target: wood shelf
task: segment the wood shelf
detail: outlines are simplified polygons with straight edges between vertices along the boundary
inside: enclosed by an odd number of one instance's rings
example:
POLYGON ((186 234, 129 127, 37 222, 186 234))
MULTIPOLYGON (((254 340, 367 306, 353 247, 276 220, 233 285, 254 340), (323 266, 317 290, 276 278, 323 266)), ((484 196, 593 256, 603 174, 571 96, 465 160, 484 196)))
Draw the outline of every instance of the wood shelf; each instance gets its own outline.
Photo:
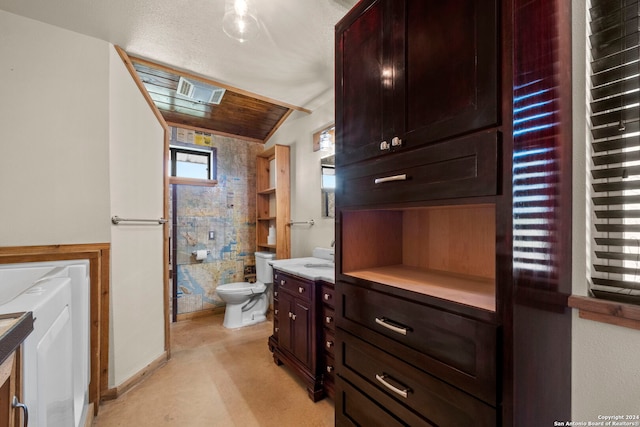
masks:
POLYGON ((494 312, 496 311, 495 294, 496 288, 494 279, 462 275, 423 269, 399 264, 397 265, 378 267, 346 272, 344 274, 357 278, 379 283, 426 295, 444 299, 494 312))
POLYGON ((290 158, 289 147, 284 145, 274 145, 258 155, 256 161, 256 191, 257 195, 256 206, 256 246, 258 250, 265 250, 276 253, 276 259, 283 259, 290 258, 290 229, 287 225, 290 220, 290 158), (270 227, 274 227, 276 236, 275 244, 266 244, 270 227))

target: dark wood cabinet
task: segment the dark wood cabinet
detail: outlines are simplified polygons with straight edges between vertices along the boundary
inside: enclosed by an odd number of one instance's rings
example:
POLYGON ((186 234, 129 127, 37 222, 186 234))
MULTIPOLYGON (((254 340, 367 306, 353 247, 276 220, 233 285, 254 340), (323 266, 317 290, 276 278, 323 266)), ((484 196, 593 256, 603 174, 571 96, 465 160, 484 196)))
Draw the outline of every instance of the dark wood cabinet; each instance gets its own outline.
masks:
POLYGON ((414 148, 447 138, 498 125, 498 76, 499 65, 498 44, 498 8, 495 0, 426 1, 422 0, 376 0, 360 2, 336 27, 336 135, 342 142, 337 148, 336 164, 347 164, 401 150, 414 148))
POLYGON ((571 174, 570 5, 559 0, 454 0, 361 0, 336 27, 336 255, 334 376, 337 425, 388 425, 536 427, 571 417, 571 312, 566 303, 571 290, 571 174))
POLYGON ((269 341, 269 346, 276 364, 284 364, 294 371, 305 383, 310 398, 315 402, 324 396, 322 381, 322 359, 318 353, 321 327, 318 321, 319 311, 318 307, 320 286, 314 282, 295 276, 274 269, 274 332, 269 341))

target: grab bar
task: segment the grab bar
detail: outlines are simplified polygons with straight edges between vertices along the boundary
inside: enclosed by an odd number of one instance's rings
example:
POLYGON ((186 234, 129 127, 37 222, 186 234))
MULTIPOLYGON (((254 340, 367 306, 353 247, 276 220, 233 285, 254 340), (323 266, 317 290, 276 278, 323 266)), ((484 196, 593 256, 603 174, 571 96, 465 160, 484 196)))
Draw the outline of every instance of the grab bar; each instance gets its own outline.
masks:
POLYGON ((116 215, 111 218, 112 223, 116 225, 117 225, 122 222, 151 222, 159 224, 164 224, 168 222, 169 221, 163 218, 157 219, 134 219, 122 218, 116 215))
POLYGON ((315 222, 313 219, 311 219, 307 221, 290 221, 289 220, 288 225, 301 224, 306 224, 312 226, 316 223, 315 222))

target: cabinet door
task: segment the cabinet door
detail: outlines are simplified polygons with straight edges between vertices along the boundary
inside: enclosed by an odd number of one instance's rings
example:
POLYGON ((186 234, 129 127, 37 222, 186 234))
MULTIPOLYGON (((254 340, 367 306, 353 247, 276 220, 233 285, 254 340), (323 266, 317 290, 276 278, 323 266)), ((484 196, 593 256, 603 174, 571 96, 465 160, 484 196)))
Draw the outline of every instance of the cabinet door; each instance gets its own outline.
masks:
POLYGON ((392 63, 392 54, 391 20, 387 18, 392 7, 397 7, 403 2, 386 0, 361 1, 336 27, 336 102, 337 158, 350 162, 380 154, 380 144, 390 132, 392 126, 390 113, 393 94, 393 80, 394 68, 403 65, 392 63))
POLYGON ((398 108, 394 111, 404 110, 406 128, 398 136, 403 139, 403 146, 414 146, 493 126, 498 124, 498 37, 497 6, 495 0, 408 0, 405 13, 406 41, 405 73, 403 79, 405 101, 404 108, 398 108))
POLYGON ((292 328, 293 352, 296 357, 308 367, 311 365, 311 319, 311 314, 310 305, 306 302, 296 299, 293 304, 292 328))
POLYGON ((278 336, 278 343, 280 347, 289 351, 293 350, 292 341, 292 331, 291 318, 293 314, 293 302, 292 297, 282 292, 279 292, 278 309, 278 323, 279 327, 278 336))

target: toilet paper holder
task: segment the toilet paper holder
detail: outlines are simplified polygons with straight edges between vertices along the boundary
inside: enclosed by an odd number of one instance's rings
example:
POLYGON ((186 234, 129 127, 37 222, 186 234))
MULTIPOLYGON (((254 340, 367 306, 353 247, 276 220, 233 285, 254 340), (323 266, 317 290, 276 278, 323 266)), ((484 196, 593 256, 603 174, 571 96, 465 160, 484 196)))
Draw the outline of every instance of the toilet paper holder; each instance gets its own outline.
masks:
MULTIPOLYGON (((192 251, 191 254, 193 256, 197 256, 197 252, 199 251, 192 251)), ((212 253, 210 252, 212 251, 208 250, 206 251, 207 255, 209 255, 212 253)))

